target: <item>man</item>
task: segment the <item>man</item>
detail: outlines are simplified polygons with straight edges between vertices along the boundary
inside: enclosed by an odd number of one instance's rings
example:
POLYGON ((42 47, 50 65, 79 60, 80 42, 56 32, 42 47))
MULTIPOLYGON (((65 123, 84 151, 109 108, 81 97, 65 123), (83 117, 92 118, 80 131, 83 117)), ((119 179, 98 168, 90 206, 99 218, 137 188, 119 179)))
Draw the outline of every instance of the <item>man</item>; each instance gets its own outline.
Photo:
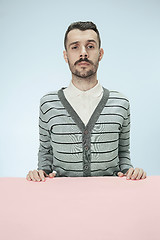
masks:
POLYGON ((125 176, 129 179, 146 179, 146 172, 139 168, 133 168, 130 159, 129 143, 130 137, 130 113, 129 102, 123 95, 118 92, 109 90, 101 86, 97 78, 97 71, 99 63, 103 56, 104 52, 101 46, 101 42, 99 33, 95 24, 91 22, 75 22, 70 25, 66 32, 64 42, 65 47, 64 54, 64 59, 68 64, 72 75, 72 79, 69 86, 61 89, 57 92, 51 92, 41 98, 40 107, 39 129, 40 135, 40 144, 38 156, 38 170, 30 171, 27 175, 27 180, 40 181, 44 181, 46 177, 60 177, 67 176, 71 177, 104 176, 125 176))

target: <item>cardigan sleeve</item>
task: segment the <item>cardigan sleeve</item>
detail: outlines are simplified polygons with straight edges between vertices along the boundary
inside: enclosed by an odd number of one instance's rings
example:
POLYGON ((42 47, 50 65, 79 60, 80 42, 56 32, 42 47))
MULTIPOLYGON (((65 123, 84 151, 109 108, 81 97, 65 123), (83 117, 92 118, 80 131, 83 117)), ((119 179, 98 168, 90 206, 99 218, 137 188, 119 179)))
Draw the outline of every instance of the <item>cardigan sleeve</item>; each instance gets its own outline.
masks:
POLYGON ((46 121, 46 116, 42 109, 43 102, 43 98, 42 97, 40 101, 39 118, 39 142, 40 140, 38 155, 38 166, 37 170, 43 170, 48 174, 52 172, 53 170, 53 152, 52 147, 50 143, 51 139, 51 135, 49 130, 48 128, 47 119, 46 121))
POLYGON ((128 101, 128 107, 126 111, 126 116, 124 117, 124 121, 122 127, 119 138, 119 152, 118 150, 119 158, 119 166, 122 173, 123 171, 124 175, 128 170, 130 168, 134 166, 131 164, 130 155, 130 105, 128 101))

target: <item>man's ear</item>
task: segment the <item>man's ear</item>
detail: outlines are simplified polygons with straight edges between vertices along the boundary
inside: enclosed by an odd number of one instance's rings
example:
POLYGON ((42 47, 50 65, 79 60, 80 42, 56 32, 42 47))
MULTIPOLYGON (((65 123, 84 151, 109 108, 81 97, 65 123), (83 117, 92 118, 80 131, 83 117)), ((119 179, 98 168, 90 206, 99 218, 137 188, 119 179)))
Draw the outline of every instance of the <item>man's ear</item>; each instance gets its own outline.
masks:
POLYGON ((63 53, 64 58, 66 62, 67 63, 68 63, 68 59, 66 50, 64 50, 63 53))
POLYGON ((102 57, 103 59, 104 52, 103 48, 100 48, 99 55, 99 61, 101 61, 102 57))

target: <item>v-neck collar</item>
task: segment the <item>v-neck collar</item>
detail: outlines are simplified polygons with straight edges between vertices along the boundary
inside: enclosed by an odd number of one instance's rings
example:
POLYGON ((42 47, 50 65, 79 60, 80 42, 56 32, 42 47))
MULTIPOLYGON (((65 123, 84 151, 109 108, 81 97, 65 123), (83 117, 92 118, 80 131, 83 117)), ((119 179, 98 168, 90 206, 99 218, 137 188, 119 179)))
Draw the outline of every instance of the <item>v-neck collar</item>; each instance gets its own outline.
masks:
POLYGON ((87 130, 89 132, 91 132, 101 113, 109 97, 109 90, 103 87, 103 95, 101 99, 93 113, 90 118, 86 126, 85 125, 79 116, 68 101, 65 96, 63 90, 66 88, 61 88, 58 92, 58 96, 61 102, 76 124, 82 132, 82 133, 87 130))

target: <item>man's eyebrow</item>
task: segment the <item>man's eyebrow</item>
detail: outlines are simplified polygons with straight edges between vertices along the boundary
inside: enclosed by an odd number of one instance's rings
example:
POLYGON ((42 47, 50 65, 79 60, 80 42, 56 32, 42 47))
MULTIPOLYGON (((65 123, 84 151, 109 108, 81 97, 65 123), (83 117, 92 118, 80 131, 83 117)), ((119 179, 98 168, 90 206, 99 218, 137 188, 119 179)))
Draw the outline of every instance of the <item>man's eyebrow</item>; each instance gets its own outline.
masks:
POLYGON ((69 47, 72 45, 79 43, 79 41, 76 41, 71 43, 70 42, 69 47))
POLYGON ((98 43, 94 40, 88 40, 88 42, 93 42, 97 44, 98 43))
MULTIPOLYGON (((72 45, 79 43, 79 41, 76 41, 71 43, 70 42, 69 47, 72 45)), ((93 42, 97 44, 97 42, 95 40, 91 39, 92 40, 87 40, 87 42, 93 42)))

